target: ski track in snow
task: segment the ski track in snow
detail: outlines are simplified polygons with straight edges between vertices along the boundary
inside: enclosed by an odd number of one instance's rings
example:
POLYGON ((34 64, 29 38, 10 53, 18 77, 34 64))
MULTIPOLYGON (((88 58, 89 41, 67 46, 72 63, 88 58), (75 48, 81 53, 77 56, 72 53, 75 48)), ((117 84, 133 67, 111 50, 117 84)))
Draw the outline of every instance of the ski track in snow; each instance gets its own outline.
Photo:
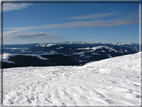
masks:
POLYGON ((140 105, 141 101, 141 93, 140 87, 141 83, 140 78, 141 78, 140 73, 140 67, 141 69, 140 60, 140 51, 139 53, 112 58, 107 59, 100 61, 95 62, 91 62, 83 66, 67 66, 45 67, 29 67, 13 68, 3 69, 3 85, 4 95, 3 99, 4 105, 43 105, 54 106, 52 105, 61 106, 83 106, 112 105, 128 105, 126 106, 133 105, 140 105))

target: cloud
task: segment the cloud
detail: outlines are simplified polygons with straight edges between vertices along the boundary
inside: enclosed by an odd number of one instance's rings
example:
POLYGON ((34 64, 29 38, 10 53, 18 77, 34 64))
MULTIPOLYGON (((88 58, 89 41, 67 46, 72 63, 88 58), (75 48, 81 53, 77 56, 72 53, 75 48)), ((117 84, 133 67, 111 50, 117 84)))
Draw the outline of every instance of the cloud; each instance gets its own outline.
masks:
POLYGON ((53 39, 60 38, 59 36, 54 34, 55 33, 50 32, 38 33, 32 32, 34 33, 29 32, 30 30, 41 29, 61 29, 72 28, 91 27, 103 27, 114 26, 123 25, 134 24, 138 24, 139 22, 138 18, 138 14, 132 14, 128 16, 128 14, 126 17, 122 17, 117 19, 111 20, 107 20, 91 21, 77 21, 65 23, 55 24, 51 24, 39 26, 22 27, 14 28, 4 28, 4 30, 10 30, 5 32, 4 33, 4 38, 24 38, 22 39, 27 38, 35 39, 44 38, 51 38, 53 39))
POLYGON ((5 12, 15 10, 20 10, 24 8, 28 8, 26 7, 31 6, 34 4, 30 3, 3 3, 3 11, 5 12))
POLYGON ((33 27, 34 26, 30 27, 26 27, 12 28, 3 28, 6 29, 12 29, 16 31, 32 30, 35 29, 45 29, 58 28, 62 29, 67 28, 82 27, 98 27, 96 26, 100 27, 103 26, 101 27, 106 26, 115 26, 122 25, 135 24, 139 23, 139 20, 138 19, 132 20, 128 19, 130 20, 126 19, 117 19, 115 20, 109 20, 93 21, 79 21, 66 23, 56 24, 45 25, 41 26, 37 26, 33 27))
POLYGON ((50 32, 43 32, 39 33, 33 32, 21 32, 11 31, 7 31, 6 33, 5 31, 3 35, 4 39, 9 39, 13 38, 20 39, 39 39, 48 38, 53 39, 60 38, 60 37, 55 35, 54 33, 50 32))
POLYGON ((117 14, 115 13, 95 13, 97 14, 93 14, 82 16, 78 16, 68 17, 64 19, 73 19, 77 20, 84 19, 98 19, 99 18, 111 16, 117 14))
POLYGON ((67 23, 59 24, 58 24, 47 25, 40 27, 44 29, 55 28, 66 28, 81 27, 89 27, 104 26, 114 26, 121 25, 134 24, 138 23, 138 20, 103 20, 99 21, 80 21, 67 23))

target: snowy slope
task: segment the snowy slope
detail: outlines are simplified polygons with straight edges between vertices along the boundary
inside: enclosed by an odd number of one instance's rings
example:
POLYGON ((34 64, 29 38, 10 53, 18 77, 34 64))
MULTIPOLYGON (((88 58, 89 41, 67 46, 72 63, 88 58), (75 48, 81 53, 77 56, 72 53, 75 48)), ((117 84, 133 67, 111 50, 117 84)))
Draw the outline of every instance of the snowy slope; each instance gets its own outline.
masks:
POLYGON ((3 69, 3 79, 4 83, 3 84, 4 96, 3 101, 4 99, 4 105, 43 105, 55 105, 62 106, 60 105, 75 106, 87 106, 91 105, 94 106, 103 105, 101 106, 107 105, 111 105, 116 106, 120 105, 127 106, 131 105, 136 106, 140 105, 141 92, 140 87, 140 82, 141 84, 140 77, 141 79, 140 72, 141 67, 140 63, 140 53, 135 53, 137 54, 128 55, 112 58, 107 59, 100 61, 95 62, 91 62, 83 66, 67 66, 45 67, 29 67, 13 68, 3 69))

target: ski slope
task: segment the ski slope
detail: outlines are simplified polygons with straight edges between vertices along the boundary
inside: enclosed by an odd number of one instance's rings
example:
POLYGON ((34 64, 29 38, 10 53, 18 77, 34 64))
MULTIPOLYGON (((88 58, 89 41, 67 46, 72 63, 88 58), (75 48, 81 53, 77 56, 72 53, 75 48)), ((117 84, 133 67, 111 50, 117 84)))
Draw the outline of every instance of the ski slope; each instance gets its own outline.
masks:
POLYGON ((139 53, 111 58, 99 61, 87 63, 86 65, 82 66, 72 66, 40 67, 29 67, 13 68, 3 69, 3 87, 4 93, 3 101, 4 105, 11 105, 15 106, 20 105, 27 106, 29 105, 50 106, 101 106, 99 105, 106 106, 121 106, 119 105, 128 106, 139 106, 141 102, 141 89, 140 91, 141 83, 141 75, 140 71, 141 67, 140 56, 140 51, 139 53))

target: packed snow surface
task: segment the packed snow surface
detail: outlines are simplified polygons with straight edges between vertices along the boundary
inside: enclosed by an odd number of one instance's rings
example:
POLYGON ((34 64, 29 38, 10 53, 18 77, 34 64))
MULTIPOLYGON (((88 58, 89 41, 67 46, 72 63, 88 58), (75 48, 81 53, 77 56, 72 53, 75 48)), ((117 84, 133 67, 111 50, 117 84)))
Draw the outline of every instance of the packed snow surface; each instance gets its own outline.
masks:
POLYGON ((58 106, 96 106, 100 105, 104 106, 111 106, 109 105, 117 106, 121 105, 126 106, 139 106, 141 102, 141 89, 140 91, 141 80, 140 82, 141 76, 140 71, 141 67, 140 56, 140 51, 139 53, 111 58, 100 61, 92 62, 88 63, 83 66, 62 66, 50 67, 29 67, 13 68, 3 69, 3 85, 4 95, 3 97, 4 105, 37 105, 44 106, 42 105, 51 106, 55 105, 58 106))

